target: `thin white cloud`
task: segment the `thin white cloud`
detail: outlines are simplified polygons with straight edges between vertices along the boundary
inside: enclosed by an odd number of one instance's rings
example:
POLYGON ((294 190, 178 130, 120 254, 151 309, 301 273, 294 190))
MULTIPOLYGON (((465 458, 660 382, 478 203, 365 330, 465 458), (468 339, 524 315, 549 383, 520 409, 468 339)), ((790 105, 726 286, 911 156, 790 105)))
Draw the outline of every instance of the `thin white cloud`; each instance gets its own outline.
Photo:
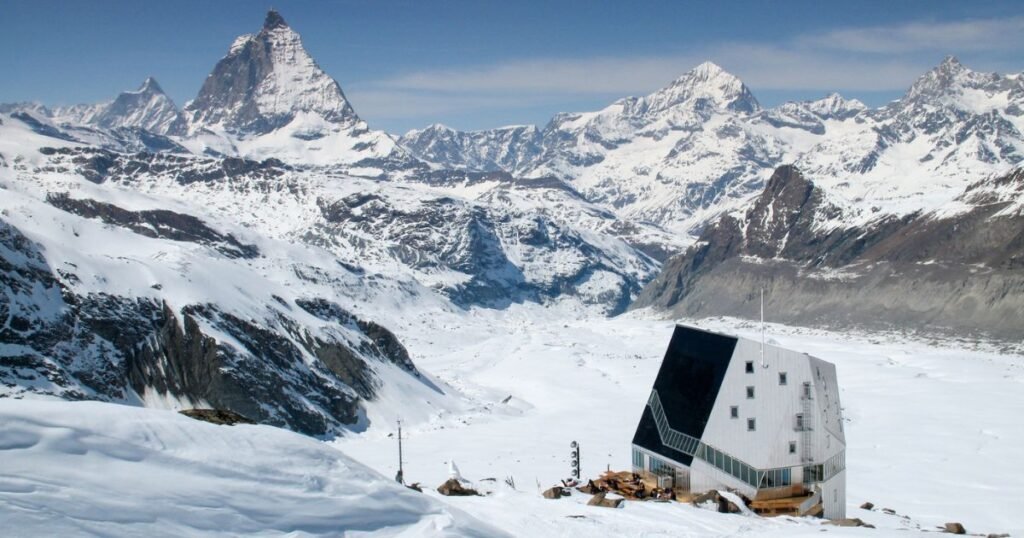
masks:
POLYGON ((364 90, 442 92, 465 94, 500 93, 544 93, 638 95, 648 93, 667 84, 703 61, 711 59, 755 89, 831 90, 836 89, 877 91, 906 88, 913 78, 937 62, 914 62, 879 59, 852 58, 762 44, 730 44, 711 47, 688 55, 548 59, 507 62, 495 65, 418 72, 364 84, 364 90))
POLYGON ((894 92, 906 90, 916 78, 937 64, 946 54, 988 52, 992 58, 1010 58, 1011 65, 988 65, 984 67, 1008 71, 1021 68, 1013 52, 1024 47, 1024 16, 999 19, 983 19, 959 22, 920 22, 901 25, 842 29, 795 36, 786 43, 736 42, 711 43, 679 55, 610 56, 575 58, 541 58, 506 61, 493 64, 411 72, 355 85, 355 101, 367 116, 382 118, 439 118, 449 113, 535 106, 543 102, 564 101, 585 96, 611 96, 644 95, 662 87, 703 61, 713 61, 745 82, 757 95, 758 90, 868 92, 894 92))
POLYGON ((695 57, 615 57, 538 59, 507 62, 493 65, 410 73, 379 82, 379 86, 397 88, 434 91, 476 92, 485 91, 508 92, 512 91, 553 92, 619 93, 666 84, 674 77, 671 73, 681 74, 700 61, 695 57))
POLYGON ((899 53, 929 51, 1007 51, 1020 50, 1024 42, 1024 16, 996 19, 981 19, 952 22, 916 22, 899 25, 841 29, 801 38, 799 42, 806 46, 816 46, 839 50, 872 53, 899 53))
POLYGON ((474 95, 457 92, 449 92, 433 93, 402 89, 395 90, 374 88, 365 88, 359 85, 353 85, 346 90, 346 94, 361 115, 381 119, 436 117, 454 112, 463 113, 494 108, 534 106, 535 102, 531 96, 521 95, 498 95, 478 94, 474 95))

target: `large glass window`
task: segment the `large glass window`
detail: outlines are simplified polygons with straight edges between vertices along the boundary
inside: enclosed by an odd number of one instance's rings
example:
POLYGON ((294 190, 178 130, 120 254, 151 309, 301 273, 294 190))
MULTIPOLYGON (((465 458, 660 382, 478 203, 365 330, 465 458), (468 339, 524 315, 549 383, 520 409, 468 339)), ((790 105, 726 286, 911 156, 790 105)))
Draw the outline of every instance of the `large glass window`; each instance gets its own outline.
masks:
POLYGON ((648 457, 649 463, 648 470, 655 474, 665 476, 670 476, 674 474, 674 468, 665 462, 657 458, 652 457, 648 457))
POLYGON ((644 469, 644 462, 643 460, 644 454, 640 451, 634 448, 632 452, 633 460, 633 466, 638 469, 644 469))

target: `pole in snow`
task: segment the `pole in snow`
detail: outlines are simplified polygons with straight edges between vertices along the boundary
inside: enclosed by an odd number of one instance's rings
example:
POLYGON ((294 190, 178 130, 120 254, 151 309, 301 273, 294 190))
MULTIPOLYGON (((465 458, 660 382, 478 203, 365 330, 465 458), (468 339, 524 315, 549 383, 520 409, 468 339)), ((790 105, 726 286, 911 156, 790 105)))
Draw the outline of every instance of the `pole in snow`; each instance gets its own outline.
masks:
POLYGON ((399 418, 397 422, 398 426, 398 446, 399 468, 395 478, 397 482, 404 485, 403 461, 402 448, 402 438, 401 421, 399 418))

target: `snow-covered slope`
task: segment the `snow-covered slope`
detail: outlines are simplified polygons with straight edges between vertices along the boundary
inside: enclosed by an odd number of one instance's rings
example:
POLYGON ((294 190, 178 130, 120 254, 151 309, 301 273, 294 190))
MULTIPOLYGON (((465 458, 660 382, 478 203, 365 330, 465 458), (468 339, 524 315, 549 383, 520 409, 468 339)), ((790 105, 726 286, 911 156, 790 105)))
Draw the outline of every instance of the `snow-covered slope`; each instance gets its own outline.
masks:
MULTIPOLYGON (((209 194, 244 188, 255 198, 285 184, 282 170, 169 155, 133 154, 135 160, 120 162, 127 156, 77 147, 71 142, 41 135, 14 117, 2 116, 0 143, 0 306, 0 373, 5 397, 41 392, 71 399, 98 399, 163 407, 210 405, 233 410, 256 420, 318 435, 364 428, 373 417, 373 403, 395 392, 430 399, 442 407, 456 403, 416 368, 399 340, 379 321, 393 322, 396 302, 407 308, 452 308, 413 280, 369 274, 359 266, 342 264, 330 252, 276 235, 270 226, 247 230, 236 216, 242 211, 223 195, 221 205, 209 194), (132 182, 110 183, 106 175, 121 170, 118 165, 133 167, 132 182)), ((250 197, 238 196, 236 203, 255 207, 250 197)), ((260 223, 261 216, 250 212, 249 223, 260 223)), ((277 224, 274 214, 261 217, 277 224)))
POLYGON ((111 102, 50 108, 37 103, 21 103, 0 105, 0 112, 7 113, 19 112, 28 113, 39 119, 45 120, 57 127, 73 130, 77 128, 88 127, 109 131, 128 130, 140 130, 156 136, 175 135, 184 134, 185 122, 182 114, 153 77, 148 77, 138 90, 122 92, 111 102))
POLYGON ((197 421, 174 412, 144 409, 103 403, 0 399, 0 454, 4 463, 0 483, 0 511, 6 536, 279 536, 284 535, 417 537, 422 536, 503 536, 501 531, 441 502, 401 486, 337 451, 311 438, 269 426, 220 426, 197 421))
MULTIPOLYGON (((1004 173, 1024 158, 1024 76, 973 72, 951 57, 916 81, 904 97, 876 111, 834 94, 818 100, 762 109, 745 84, 713 64, 704 63, 664 88, 642 98, 625 98, 599 111, 556 115, 540 134, 539 151, 531 149, 521 158, 506 158, 505 170, 529 177, 555 176, 571 183, 585 197, 626 218, 650 222, 682 234, 694 234, 721 213, 738 208, 758 192, 777 165, 794 163, 823 190, 858 207, 861 213, 846 216, 866 221, 880 212, 900 216, 919 210, 935 210, 951 202, 968 185, 992 174, 1004 173)), ((409 150, 423 160, 468 167, 484 165, 473 156, 488 153, 507 154, 516 148, 485 131, 471 134, 477 145, 460 153, 457 144, 445 145, 443 151, 422 142, 423 131, 411 133, 403 139, 409 150)), ((447 139, 458 140, 470 134, 448 132, 447 139)))
POLYGON ((353 163, 361 160, 388 157, 396 147, 394 141, 385 133, 371 130, 357 115, 336 81, 324 72, 304 49, 299 35, 289 27, 278 12, 270 10, 260 32, 236 37, 225 57, 220 60, 205 81, 196 98, 185 105, 189 134, 184 143, 198 153, 210 152, 256 159, 276 158, 299 165, 353 163))
POLYGON ((278 162, 140 152, 124 153, 84 145, 20 114, 0 115, 0 223, 2 250, 3 330, 5 395, 37 393, 159 406, 212 405, 231 409, 258 420, 318 435, 361 429, 391 408, 378 402, 418 398, 433 402, 423 410, 459 408, 458 394, 435 385, 387 328, 415 314, 481 306, 495 308, 526 302, 566 306, 567 310, 612 313, 624 310, 655 271, 656 263, 620 239, 599 231, 614 228, 620 221, 553 183, 512 188, 502 181, 470 181, 440 186, 294 168, 278 162))
POLYGON ((649 283, 632 308, 651 306, 679 315, 696 316, 730 315, 750 318, 758 313, 756 289, 765 290, 772 319, 802 325, 867 326, 875 329, 898 327, 928 333, 988 335, 1019 342, 1024 326, 1024 217, 1019 197, 1024 188, 1024 169, 1018 168, 1008 175, 988 177, 968 187, 941 209, 898 216, 882 213, 864 222, 849 215, 859 215, 803 175, 795 166, 784 166, 777 169, 763 191, 745 210, 727 214, 706 227, 695 245, 665 263, 659 276, 649 283))
POLYGON ((442 164, 446 167, 489 172, 501 170, 517 170, 536 157, 539 151, 540 131, 534 126, 511 126, 495 129, 469 132, 457 131, 440 124, 435 124, 425 129, 409 131, 398 140, 400 145, 408 149, 415 155, 429 162, 442 164))
MULTIPOLYGON (((570 441, 580 443, 583 476, 596 477, 607 469, 630 469, 630 443, 672 332, 673 321, 651 320, 636 313, 609 319, 567 319, 561 312, 527 306, 465 318, 440 316, 404 338, 425 367, 478 402, 468 414, 438 416, 426 423, 405 425, 405 478, 435 486, 447 477, 449 461, 455 461, 465 478, 496 493, 489 498, 444 498, 447 502, 518 536, 861 536, 866 537, 932 536, 944 522, 961 521, 970 533, 1024 533, 1016 501, 1024 492, 1019 468, 968 464, 963 462, 1014 460, 1024 441, 1018 418, 1024 410, 1024 357, 1012 351, 951 340, 923 343, 899 333, 826 332, 767 324, 768 341, 833 362, 837 367, 847 438, 847 513, 878 528, 836 528, 814 518, 763 518, 720 514, 674 503, 628 502, 618 511, 584 505, 590 497, 574 491, 572 498, 545 500, 539 494, 570 474, 570 441), (501 483, 511 476, 515 490, 501 483), (875 510, 858 508, 870 500, 875 510)), ((339 448, 387 476, 396 472, 394 428, 384 427, 336 441, 339 448)), ((760 339, 759 325, 734 319, 698 321, 700 327, 760 339)))
POLYGON ((149 76, 138 90, 121 93, 113 102, 106 106, 87 122, 103 128, 114 129, 121 127, 135 127, 160 135, 179 135, 184 133, 185 124, 183 115, 154 79, 149 76))

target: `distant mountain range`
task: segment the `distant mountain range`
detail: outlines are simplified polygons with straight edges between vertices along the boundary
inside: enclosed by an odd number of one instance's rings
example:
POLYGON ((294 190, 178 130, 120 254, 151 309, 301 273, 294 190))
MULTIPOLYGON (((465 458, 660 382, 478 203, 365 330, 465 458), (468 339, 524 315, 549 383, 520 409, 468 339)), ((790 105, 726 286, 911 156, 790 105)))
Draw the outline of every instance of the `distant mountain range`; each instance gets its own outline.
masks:
POLYGON ((900 215, 921 209, 932 210, 951 202, 966 186, 986 176, 1005 172, 1024 158, 1024 80, 1023 76, 973 72, 951 57, 919 78, 902 98, 878 109, 868 109, 862 103, 833 94, 816 101, 789 103, 765 110, 740 79, 707 62, 647 97, 622 99, 597 112, 557 114, 543 129, 516 127, 462 133, 438 125, 405 134, 399 141, 416 157, 445 166, 471 170, 503 170, 522 177, 554 177, 568 182, 588 200, 607 206, 623 216, 651 222, 679 234, 696 234, 716 215, 741 207, 764 188, 765 182, 777 165, 792 164, 834 196, 860 208, 864 219, 881 212, 900 215))
POLYGON ((876 110, 837 95, 765 109, 741 81, 710 62, 702 64, 649 96, 624 98, 597 112, 557 114, 542 130, 528 125, 464 133, 436 125, 395 138, 366 125, 335 80, 320 69, 279 13, 271 10, 259 32, 237 37, 194 98, 179 110, 152 79, 104 104, 56 108, 30 103, 0 105, 0 290, 8 300, 0 304, 0 397, 37 393, 165 406, 200 404, 232 409, 258 420, 323 435, 364 427, 387 403, 412 398, 443 407, 448 399, 400 342, 411 316, 538 303, 573 314, 611 315, 647 306, 667 316, 752 315, 756 290, 766 288, 774 320, 1013 337, 1020 334, 1024 292, 1021 162, 1024 155, 1024 76, 976 73, 950 57, 915 83, 904 97, 876 110))
POLYGON ((257 420, 323 436, 365 427, 391 401, 431 401, 442 409, 458 401, 420 371, 391 327, 405 327, 415 315, 531 302, 598 314, 623 312, 657 270, 659 263, 614 234, 650 235, 658 245, 666 242, 657 228, 640 228, 583 199, 565 183, 441 169, 412 158, 384 132, 370 130, 347 101, 338 84, 319 69, 279 14, 270 12, 260 33, 239 37, 208 78, 198 96, 179 112, 153 80, 107 104, 53 110, 33 103, 0 107, 0 295, 0 395, 50 394, 70 399, 100 399, 154 406, 208 406, 230 409, 257 420))

